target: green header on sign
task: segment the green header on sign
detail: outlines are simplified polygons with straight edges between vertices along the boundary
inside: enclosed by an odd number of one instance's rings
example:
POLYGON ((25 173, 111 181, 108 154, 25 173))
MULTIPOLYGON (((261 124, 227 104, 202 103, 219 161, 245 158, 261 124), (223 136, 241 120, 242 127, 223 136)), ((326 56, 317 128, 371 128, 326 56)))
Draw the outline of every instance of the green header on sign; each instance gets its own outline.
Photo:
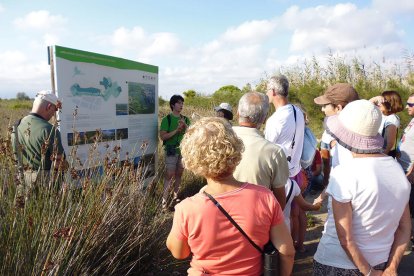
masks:
POLYGON ((94 63, 100 65, 122 69, 139 70, 152 73, 158 73, 158 67, 151 65, 129 60, 116 57, 99 54, 91 52, 83 51, 59 46, 55 46, 55 53, 56 57, 57 57, 76 62, 94 63))

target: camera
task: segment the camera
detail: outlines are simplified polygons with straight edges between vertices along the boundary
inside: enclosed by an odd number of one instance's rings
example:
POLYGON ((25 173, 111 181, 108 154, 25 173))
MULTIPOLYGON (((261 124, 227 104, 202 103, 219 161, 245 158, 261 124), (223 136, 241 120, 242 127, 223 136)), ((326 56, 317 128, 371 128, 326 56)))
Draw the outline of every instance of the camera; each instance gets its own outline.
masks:
POLYGON ((264 276, 272 276, 279 275, 279 254, 278 250, 274 247, 270 240, 265 246, 264 249, 264 255, 263 253, 264 261, 264 276))
POLYGON ((166 155, 168 156, 172 156, 176 155, 177 151, 176 149, 176 145, 166 145, 166 155))

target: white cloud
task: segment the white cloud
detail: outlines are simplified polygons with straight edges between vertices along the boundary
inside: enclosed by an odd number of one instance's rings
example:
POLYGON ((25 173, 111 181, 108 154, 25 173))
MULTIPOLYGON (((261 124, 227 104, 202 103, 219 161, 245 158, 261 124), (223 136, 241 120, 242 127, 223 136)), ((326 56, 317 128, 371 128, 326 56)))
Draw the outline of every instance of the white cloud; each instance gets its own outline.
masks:
POLYGON ((238 26, 229 28, 223 35, 222 38, 225 41, 232 42, 257 43, 261 41, 271 35, 274 30, 276 26, 274 21, 267 20, 263 20, 259 21, 255 20, 253 21, 245 22, 238 26))
POLYGON ((44 30, 57 29, 63 27, 67 21, 66 18, 60 15, 50 15, 49 11, 43 10, 33 11, 27 14, 23 17, 16 18, 13 22, 16 27, 20 29, 27 30, 31 29, 40 30, 44 30))
POLYGON ((136 26, 131 29, 120 27, 114 31, 111 35, 102 37, 98 39, 102 44, 106 44, 110 43, 113 48, 113 54, 118 55, 125 55, 134 59, 138 59, 145 62, 156 56, 161 56, 172 55, 179 52, 180 42, 177 36, 173 33, 163 32, 148 34, 145 31, 142 27, 136 26))
MULTIPOLYGON (((48 89, 50 86, 50 68, 45 60, 41 62, 32 60, 25 53, 15 50, 13 51, 0 52, 0 82, 4 85, 2 86, 7 88, 8 95, 1 95, 4 96, 14 96, 15 94, 10 94, 12 90, 15 92, 24 91, 29 95, 33 95, 35 91, 38 91, 42 89, 48 89)), ((0 93, 4 94, 7 92, 2 92, 0 93)))
POLYGON ((396 0, 392 1, 386 0, 373 0, 373 7, 385 13, 406 14, 412 14, 414 11, 414 1, 410 0, 396 0))
POLYGON ((0 13, 4 11, 5 9, 1 3, 0 4, 0 13))
POLYGON ((290 8, 283 14, 280 20, 281 24, 288 30, 293 32, 291 40, 290 49, 291 53, 316 54, 326 54, 329 50, 340 51, 345 53, 359 49, 375 47, 378 45, 399 44, 404 31, 399 30, 392 20, 380 12, 373 9, 359 9, 353 4, 347 4, 338 4, 334 6, 319 6, 305 9, 301 9, 296 6, 290 8))

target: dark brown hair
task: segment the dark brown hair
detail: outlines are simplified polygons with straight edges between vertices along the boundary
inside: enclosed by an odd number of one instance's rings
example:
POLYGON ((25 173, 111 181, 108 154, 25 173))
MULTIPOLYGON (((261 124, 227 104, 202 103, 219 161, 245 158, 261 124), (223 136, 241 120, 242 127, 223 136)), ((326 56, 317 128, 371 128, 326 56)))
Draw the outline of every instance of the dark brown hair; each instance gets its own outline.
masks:
POLYGON ((398 92, 391 90, 389 91, 384 91, 381 95, 383 96, 384 100, 383 106, 384 105, 386 109, 384 116, 385 115, 389 115, 394 114, 403 110, 404 108, 401 98, 398 92))

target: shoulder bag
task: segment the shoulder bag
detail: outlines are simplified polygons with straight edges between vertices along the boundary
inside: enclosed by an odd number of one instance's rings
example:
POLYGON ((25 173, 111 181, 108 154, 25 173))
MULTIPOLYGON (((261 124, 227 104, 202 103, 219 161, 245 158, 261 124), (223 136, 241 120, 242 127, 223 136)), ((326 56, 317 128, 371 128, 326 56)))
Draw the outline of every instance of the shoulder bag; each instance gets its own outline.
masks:
POLYGON ((232 218, 224 209, 215 199, 215 198, 208 193, 204 191, 203 192, 215 205, 226 217, 240 232, 250 243, 256 249, 262 254, 264 267, 264 272, 263 276, 279 276, 279 253, 270 240, 268 242, 265 246, 263 250, 256 244, 250 238, 242 229, 232 218))

